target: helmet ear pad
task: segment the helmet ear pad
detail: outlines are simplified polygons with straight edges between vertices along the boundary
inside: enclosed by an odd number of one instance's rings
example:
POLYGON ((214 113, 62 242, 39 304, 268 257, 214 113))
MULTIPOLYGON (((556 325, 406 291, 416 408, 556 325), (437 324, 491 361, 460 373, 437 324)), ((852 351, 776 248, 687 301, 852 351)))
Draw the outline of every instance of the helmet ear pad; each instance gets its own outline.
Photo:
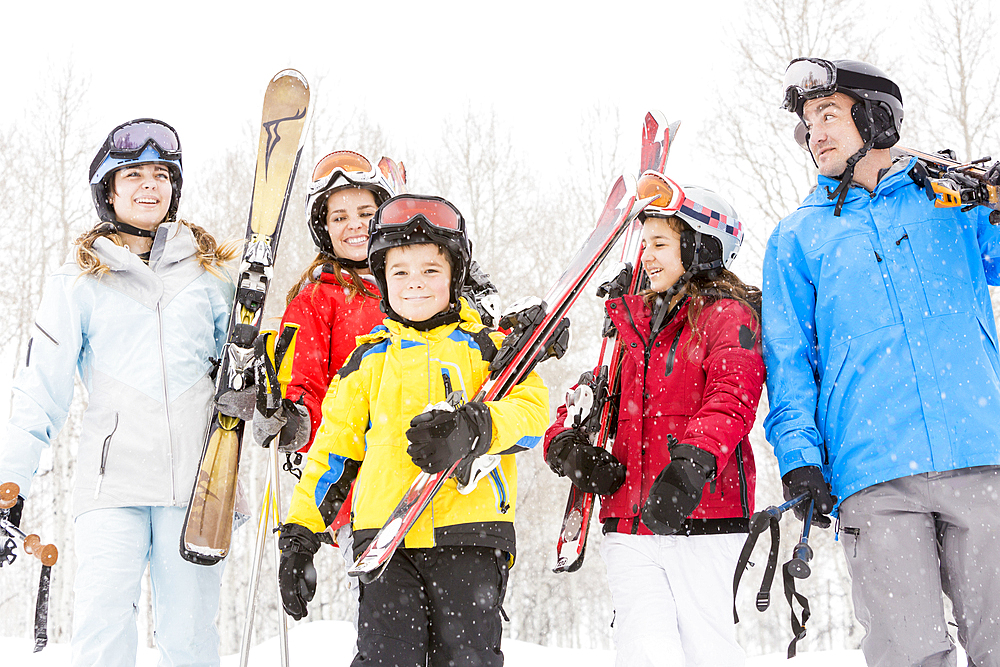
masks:
POLYGON ((899 142, 899 136, 893 123, 891 109, 883 102, 859 102, 852 106, 851 111, 853 120, 863 142, 867 144, 871 141, 874 149, 887 149, 899 142), (869 108, 871 116, 869 119, 869 108), (874 140, 871 139, 874 133, 874 140))
POLYGON ((680 256, 682 265, 685 270, 690 270, 692 266, 699 264, 709 264, 717 261, 722 267, 723 250, 721 241, 713 236, 697 232, 689 226, 685 224, 680 236, 680 256))

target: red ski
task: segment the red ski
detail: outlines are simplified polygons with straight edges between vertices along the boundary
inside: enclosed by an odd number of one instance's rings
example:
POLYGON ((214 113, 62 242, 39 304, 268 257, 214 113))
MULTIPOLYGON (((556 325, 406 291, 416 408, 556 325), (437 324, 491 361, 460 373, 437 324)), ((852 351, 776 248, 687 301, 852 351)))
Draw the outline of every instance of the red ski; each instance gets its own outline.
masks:
MULTIPOLYGON (((618 385, 622 350, 618 344, 616 332, 612 329, 603 340, 596 372, 585 374, 588 380, 581 379, 581 387, 587 386, 585 402, 593 396, 591 407, 568 414, 566 426, 585 428, 596 446, 607 448, 612 438, 614 413, 612 397, 621 393, 618 385)), ((553 572, 573 572, 582 567, 594 503, 594 494, 588 493, 571 484, 570 491, 557 544, 557 560, 553 572)), ((663 172, 672 142, 680 125, 680 120, 669 125, 660 111, 649 111, 644 120, 640 166, 640 175, 648 171, 663 172)), ((639 268, 641 252, 641 225, 637 222, 630 226, 623 246, 619 272, 614 278, 603 283, 598 290, 598 297, 613 298, 638 292, 644 274, 639 268)))
MULTIPOLYGON (((649 201, 636 201, 635 177, 621 175, 615 183, 595 229, 565 271, 542 300, 531 298, 515 303, 501 321, 500 327, 512 329, 492 362, 490 377, 473 400, 486 401, 502 398, 540 362, 552 356, 561 357, 568 343, 568 321, 565 316, 593 274, 619 238, 649 201)), ((382 572, 410 529, 430 503, 445 481, 454 474, 467 484, 474 485, 477 479, 461 459, 447 470, 436 474, 420 473, 384 525, 347 573, 368 583, 376 579, 382 572)))

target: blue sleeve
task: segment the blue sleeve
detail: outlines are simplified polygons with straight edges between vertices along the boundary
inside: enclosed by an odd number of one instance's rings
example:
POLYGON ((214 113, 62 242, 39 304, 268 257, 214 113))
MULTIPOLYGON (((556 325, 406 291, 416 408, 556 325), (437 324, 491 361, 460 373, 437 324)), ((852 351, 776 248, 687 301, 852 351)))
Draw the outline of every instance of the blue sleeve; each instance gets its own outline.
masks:
POLYGON ((1000 225, 994 225, 989 222, 989 215, 992 209, 982 206, 977 206, 972 212, 976 217, 977 231, 987 283, 995 286, 1000 285, 1000 225))
POLYGON ((774 448, 782 476, 794 468, 810 465, 823 466, 822 439, 816 424, 816 413, 819 390, 819 364, 815 324, 815 287, 809 276, 803 254, 791 238, 782 238, 780 224, 772 234, 766 249, 763 270, 763 305, 762 310, 764 355, 770 411, 764 421, 765 435, 774 448))
POLYGON ((25 364, 20 370, 13 386, 11 414, 4 439, 0 446, 0 482, 17 482, 23 496, 27 496, 43 450, 59 432, 65 421, 74 393, 74 376, 84 345, 84 315, 80 306, 73 298, 73 286, 77 278, 58 273, 47 280, 41 303, 37 312, 25 364))

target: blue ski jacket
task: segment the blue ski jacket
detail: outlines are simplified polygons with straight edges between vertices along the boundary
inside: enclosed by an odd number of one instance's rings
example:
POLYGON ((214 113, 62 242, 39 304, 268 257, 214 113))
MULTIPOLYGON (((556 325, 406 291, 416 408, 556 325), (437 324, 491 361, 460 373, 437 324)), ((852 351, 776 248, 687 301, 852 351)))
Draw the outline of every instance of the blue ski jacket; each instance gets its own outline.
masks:
POLYGON ((195 238, 189 228, 178 223, 163 223, 156 232, 148 266, 136 255, 105 238, 96 239, 92 248, 110 270, 101 276, 83 275, 75 261, 69 261, 47 279, 26 361, 14 383, 11 415, 0 451, 0 482, 15 481, 26 498, 42 454, 64 425, 73 399, 76 370, 89 398, 82 420, 74 464, 73 512, 77 516, 87 511, 109 507, 188 504, 210 420, 215 385, 208 375, 224 344, 235 285, 209 273, 198 263, 195 238))
POLYGON ((763 298, 764 351, 770 411, 764 423, 767 438, 774 447, 782 475, 800 466, 819 465, 840 501, 872 485, 914 474, 1000 464, 1000 360, 988 284, 1000 285, 1000 228, 988 224, 988 209, 936 208, 909 174, 916 160, 898 161, 872 192, 852 186, 839 218, 826 192, 838 182, 820 175, 817 187, 796 211, 781 221, 771 235, 765 254, 763 298))

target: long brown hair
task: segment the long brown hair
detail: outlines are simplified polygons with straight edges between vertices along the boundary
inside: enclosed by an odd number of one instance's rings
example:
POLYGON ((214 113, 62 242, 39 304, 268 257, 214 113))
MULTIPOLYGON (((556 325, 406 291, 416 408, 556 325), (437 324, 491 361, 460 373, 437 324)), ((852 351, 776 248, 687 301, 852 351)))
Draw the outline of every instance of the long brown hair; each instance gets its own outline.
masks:
MULTIPOLYGON (((192 231, 197 246, 196 257, 202 268, 218 277, 223 277, 217 267, 237 257, 241 251, 242 240, 228 241, 220 245, 213 236, 202 227, 183 220, 177 220, 178 223, 187 227, 192 231)), ((112 223, 102 222, 81 235, 75 242, 76 247, 75 258, 83 273, 98 276, 108 272, 110 268, 103 263, 93 249, 93 242, 100 237, 108 238, 117 245, 123 248, 126 244, 112 223)))
POLYGON ((301 291, 308 284, 316 281, 317 270, 321 269, 333 276, 335 282, 348 290, 347 299, 349 303, 358 294, 374 298, 379 296, 369 288, 356 269, 342 265, 334 258, 321 252, 317 256, 307 268, 289 291, 286 297, 286 305, 290 303, 301 291), (344 277, 344 272, 348 273, 349 279, 344 277))
MULTIPOLYGON (((762 293, 760 288, 743 282, 737 275, 727 269, 721 271, 695 274, 678 292, 678 304, 681 299, 687 298, 688 302, 687 320, 692 332, 692 340, 699 340, 702 332, 698 329, 697 322, 704 308, 716 301, 726 298, 733 299, 744 304, 750 309, 759 326, 762 301, 762 293)), ((674 215, 665 219, 670 228, 679 233, 686 227, 685 223, 674 215)), ((660 293, 648 289, 643 295, 646 304, 652 307, 660 293)))

